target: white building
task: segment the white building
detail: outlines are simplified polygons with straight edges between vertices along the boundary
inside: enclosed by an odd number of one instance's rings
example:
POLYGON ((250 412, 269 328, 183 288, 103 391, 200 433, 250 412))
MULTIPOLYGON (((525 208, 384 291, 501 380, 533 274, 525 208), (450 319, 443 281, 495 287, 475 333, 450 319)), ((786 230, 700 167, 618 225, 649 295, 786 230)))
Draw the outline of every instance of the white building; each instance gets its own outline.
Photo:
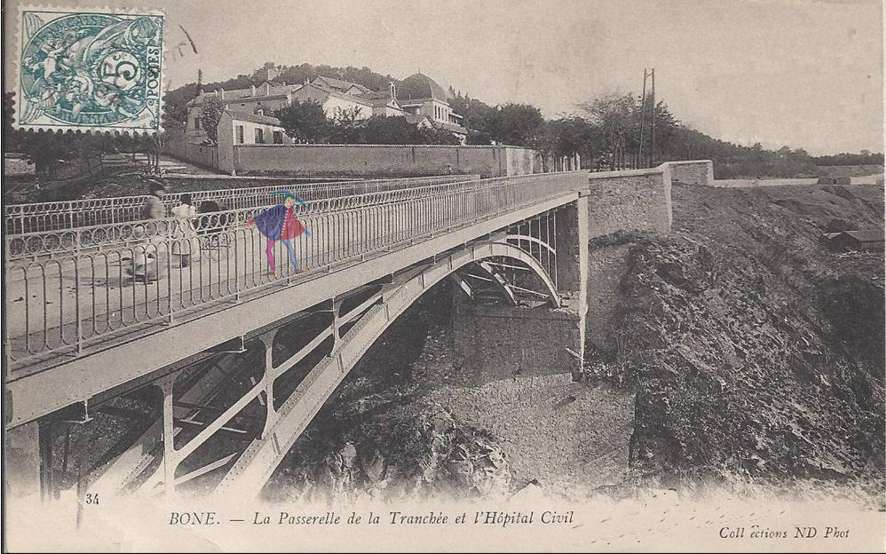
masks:
POLYGON ((404 111, 415 116, 424 116, 431 120, 434 127, 446 130, 457 136, 464 145, 467 138, 467 130, 463 125, 463 117, 453 111, 448 102, 448 96, 441 86, 429 77, 421 73, 416 73, 403 80, 397 91, 397 100, 404 111))
POLYGON ((219 89, 210 93, 202 93, 187 103, 188 113, 186 136, 190 144, 201 144, 207 142, 207 135, 201 127, 202 108, 207 98, 217 98, 223 103, 226 111, 267 116, 279 109, 291 105, 294 100, 301 102, 313 101, 321 105, 328 118, 335 119, 348 114, 361 121, 374 116, 405 116, 412 123, 421 126, 447 130, 457 137, 463 145, 467 142, 467 130, 463 126, 463 117, 452 111, 445 91, 432 79, 419 72, 404 79, 399 87, 390 82, 387 91, 373 91, 361 85, 338 79, 320 76, 309 82, 297 85, 275 84, 267 81, 260 85, 245 89, 229 90, 219 89))

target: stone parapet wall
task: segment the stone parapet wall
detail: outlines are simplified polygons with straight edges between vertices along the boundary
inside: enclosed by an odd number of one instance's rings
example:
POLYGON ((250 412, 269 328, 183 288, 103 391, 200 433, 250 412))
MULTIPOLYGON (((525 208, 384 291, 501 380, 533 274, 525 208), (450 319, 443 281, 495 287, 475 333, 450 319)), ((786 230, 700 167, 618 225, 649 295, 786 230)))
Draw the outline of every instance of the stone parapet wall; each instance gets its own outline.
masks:
POLYGON ((672 182, 688 185, 694 185, 711 186, 714 180, 713 169, 713 163, 709 160, 694 160, 692 161, 685 161, 667 162, 666 165, 670 167, 672 182))
POLYGON ((655 168, 609 172, 590 173, 588 181, 589 221, 590 239, 620 231, 651 231, 665 233, 670 232, 672 220, 671 201, 671 175, 669 163, 655 168))

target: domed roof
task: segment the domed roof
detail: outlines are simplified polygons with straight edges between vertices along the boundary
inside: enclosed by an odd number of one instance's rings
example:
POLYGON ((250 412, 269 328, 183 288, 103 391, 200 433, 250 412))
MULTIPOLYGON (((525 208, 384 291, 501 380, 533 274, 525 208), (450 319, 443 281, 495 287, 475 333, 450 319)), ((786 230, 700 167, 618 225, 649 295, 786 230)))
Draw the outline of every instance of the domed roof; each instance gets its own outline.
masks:
POLYGON ((399 100, 422 99, 430 98, 446 102, 448 100, 448 96, 444 89, 436 82, 429 77, 421 73, 416 73, 403 80, 397 88, 397 96, 399 100))

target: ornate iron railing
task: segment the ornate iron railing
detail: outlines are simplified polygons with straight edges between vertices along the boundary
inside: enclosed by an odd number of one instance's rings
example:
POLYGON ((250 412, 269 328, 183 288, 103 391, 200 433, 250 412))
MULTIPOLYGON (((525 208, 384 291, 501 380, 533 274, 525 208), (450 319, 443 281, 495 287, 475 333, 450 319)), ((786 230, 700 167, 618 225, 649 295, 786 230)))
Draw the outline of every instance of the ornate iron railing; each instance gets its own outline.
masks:
MULTIPOLYGON (((105 248, 124 245, 158 236, 171 234, 179 224, 173 217, 164 219, 142 220, 40 232, 6 236, 6 253, 8 261, 31 260, 80 252, 86 253, 105 248)), ((300 215, 318 212, 330 213, 359 207, 399 201, 431 195, 438 195, 446 191, 462 191, 481 186, 479 180, 417 186, 413 182, 410 187, 348 196, 332 196, 311 201, 296 209, 300 215)), ((237 210, 225 210, 200 214, 195 225, 202 234, 212 234, 227 228, 230 214, 237 210)), ((264 203, 258 204, 256 198, 248 198, 256 204, 239 209, 264 209, 280 201, 279 197, 268 195, 264 203)))
MULTIPOLYGON (((210 210, 256 207, 273 203, 276 193, 283 191, 292 191, 307 201, 437 184, 479 180, 479 175, 448 175, 427 177, 352 181, 343 181, 303 184, 262 186, 173 193, 164 195, 163 202, 168 209, 181 203, 181 197, 189 193, 195 206, 203 205, 210 210)), ((146 199, 145 195, 39 203, 11 204, 4 207, 6 234, 24 234, 134 221, 140 219, 141 208, 146 199)))
POLYGON ((131 243, 88 252, 71 253, 48 259, 6 265, 7 354, 17 364, 63 353, 76 355, 94 343, 161 323, 170 324, 225 301, 241 300, 271 284, 290 283, 297 273, 328 270, 335 264, 360 261, 363 257, 443 234, 580 188, 587 176, 583 172, 568 172, 482 180, 469 187, 425 187, 427 194, 409 196, 403 190, 365 195, 353 205, 341 204, 340 209, 329 211, 327 201, 310 201, 298 213, 309 232, 292 241, 297 263, 290 265, 285 247, 279 240, 271 248, 277 263, 272 273, 266 253, 267 242, 254 227, 245 224, 260 208, 247 208, 200 215, 188 226, 171 219, 152 221, 139 231, 132 227, 131 243), (129 276, 134 263, 148 262, 148 281, 129 276), (157 280, 150 280, 152 266, 157 273, 157 280), (182 256, 191 258, 183 268, 182 256))

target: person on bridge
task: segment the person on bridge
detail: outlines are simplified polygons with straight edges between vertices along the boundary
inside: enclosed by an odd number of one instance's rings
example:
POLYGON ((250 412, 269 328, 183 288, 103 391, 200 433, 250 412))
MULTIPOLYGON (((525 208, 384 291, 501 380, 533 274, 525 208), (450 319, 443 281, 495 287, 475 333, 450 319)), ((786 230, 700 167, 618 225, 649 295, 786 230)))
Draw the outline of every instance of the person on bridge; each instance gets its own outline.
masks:
POLYGON ((192 201, 191 194, 182 194, 181 199, 181 204, 171 209, 171 214, 176 220, 176 225, 173 232, 172 254, 180 259, 180 267, 185 268, 189 266, 191 261, 195 261, 199 259, 200 246, 193 220, 197 215, 197 210, 192 201))
POLYGON ((310 237, 310 232, 297 217, 294 212, 294 207, 296 203, 304 207, 305 203, 301 198, 287 191, 284 195, 283 203, 262 211, 246 222, 247 227, 256 226, 260 233, 266 237, 267 241, 265 253, 268 261, 269 271, 272 275, 276 273, 276 264, 273 249, 277 240, 282 241, 287 249, 291 268, 294 272, 298 272, 296 257, 291 240, 303 234, 310 237))
MULTIPOLYGON (((135 236, 145 238, 144 244, 134 248, 131 275, 136 279, 148 282, 157 280, 159 271, 158 256, 159 244, 162 239, 160 226, 140 225, 135 228, 135 236)), ((141 220, 153 220, 166 218, 166 209, 161 199, 166 189, 165 183, 159 179, 149 178, 148 183, 150 192, 142 206, 140 216, 141 220)))

